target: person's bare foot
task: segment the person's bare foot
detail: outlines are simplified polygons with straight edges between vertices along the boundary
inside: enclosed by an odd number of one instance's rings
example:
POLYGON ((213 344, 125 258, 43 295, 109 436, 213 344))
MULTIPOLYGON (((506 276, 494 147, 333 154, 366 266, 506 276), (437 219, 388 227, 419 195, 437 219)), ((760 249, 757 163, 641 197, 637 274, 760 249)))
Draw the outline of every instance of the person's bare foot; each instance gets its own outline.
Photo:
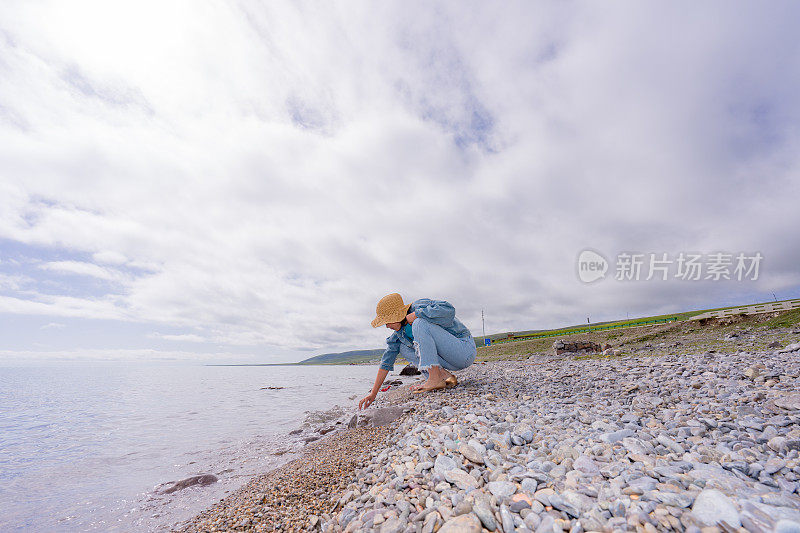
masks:
POLYGON ((434 390, 438 390, 446 388, 446 383, 444 379, 429 379, 419 387, 416 388, 413 392, 417 393, 433 391, 434 390))
POLYGON ((424 383, 412 385, 410 388, 413 392, 421 392, 442 389, 447 387, 446 379, 447 380, 454 377, 450 372, 438 365, 432 365, 427 372, 427 379, 424 383))

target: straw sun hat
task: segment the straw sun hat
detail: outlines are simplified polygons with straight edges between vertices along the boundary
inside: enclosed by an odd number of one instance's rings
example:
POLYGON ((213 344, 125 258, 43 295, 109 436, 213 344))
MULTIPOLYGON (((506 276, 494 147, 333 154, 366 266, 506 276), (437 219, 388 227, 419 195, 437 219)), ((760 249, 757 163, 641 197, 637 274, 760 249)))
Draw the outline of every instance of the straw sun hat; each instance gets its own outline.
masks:
POLYGON ((374 328, 390 323, 397 322, 401 322, 406 316, 411 305, 403 303, 401 295, 397 293, 392 293, 382 298, 378 303, 376 309, 376 317, 371 323, 374 328))

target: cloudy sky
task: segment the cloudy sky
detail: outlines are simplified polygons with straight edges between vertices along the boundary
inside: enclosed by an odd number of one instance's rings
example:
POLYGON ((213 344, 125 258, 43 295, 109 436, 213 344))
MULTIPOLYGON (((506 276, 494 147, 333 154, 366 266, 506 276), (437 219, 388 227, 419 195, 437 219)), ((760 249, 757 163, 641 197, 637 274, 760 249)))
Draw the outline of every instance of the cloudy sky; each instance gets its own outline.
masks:
POLYGON ((487 334, 771 300, 800 297, 800 98, 800 4, 793 2, 549 3, 422 2, 30 1, 4 1, 0 7, 0 360, 85 359, 281 362, 327 352, 381 347, 389 330, 370 328, 377 300, 388 292, 449 300, 475 335, 481 335, 481 309, 485 310, 487 334), (701 255, 702 279, 683 279, 673 263, 666 275, 646 280, 651 253, 675 261, 680 253, 701 255), (586 248, 599 253, 610 263, 606 277, 586 284, 578 276, 577 257, 586 248), (640 279, 615 279, 621 253, 645 255, 640 279), (705 278, 715 253, 734 258, 729 280, 705 278), (735 279, 735 256, 762 254, 758 273, 735 279))

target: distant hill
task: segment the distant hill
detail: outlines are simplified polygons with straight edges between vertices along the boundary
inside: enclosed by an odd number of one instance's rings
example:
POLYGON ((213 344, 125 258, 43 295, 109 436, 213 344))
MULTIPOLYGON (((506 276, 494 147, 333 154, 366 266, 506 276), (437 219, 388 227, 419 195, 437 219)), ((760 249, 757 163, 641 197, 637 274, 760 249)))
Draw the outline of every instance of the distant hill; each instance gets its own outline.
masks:
POLYGON ((315 365, 316 364, 342 364, 379 362, 379 361, 385 349, 375 349, 373 350, 357 350, 338 353, 331 353, 319 355, 301 361, 297 364, 315 365))

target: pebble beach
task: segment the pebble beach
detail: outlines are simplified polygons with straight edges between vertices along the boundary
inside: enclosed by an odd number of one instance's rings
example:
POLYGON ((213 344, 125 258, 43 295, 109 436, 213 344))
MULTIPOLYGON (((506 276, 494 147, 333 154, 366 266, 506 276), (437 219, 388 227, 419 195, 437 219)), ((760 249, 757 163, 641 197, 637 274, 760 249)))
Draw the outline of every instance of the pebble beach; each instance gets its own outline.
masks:
POLYGON ((380 427, 355 427, 334 432, 311 444, 303 457, 255 480, 187 523, 180 531, 445 532, 494 532, 579 533, 583 531, 800 532, 800 329, 780 331, 780 345, 770 349, 663 353, 626 353, 609 357, 534 355, 476 364, 458 374, 458 387, 421 395, 410 394, 404 385, 378 397, 373 412, 390 409, 400 417, 380 427))

